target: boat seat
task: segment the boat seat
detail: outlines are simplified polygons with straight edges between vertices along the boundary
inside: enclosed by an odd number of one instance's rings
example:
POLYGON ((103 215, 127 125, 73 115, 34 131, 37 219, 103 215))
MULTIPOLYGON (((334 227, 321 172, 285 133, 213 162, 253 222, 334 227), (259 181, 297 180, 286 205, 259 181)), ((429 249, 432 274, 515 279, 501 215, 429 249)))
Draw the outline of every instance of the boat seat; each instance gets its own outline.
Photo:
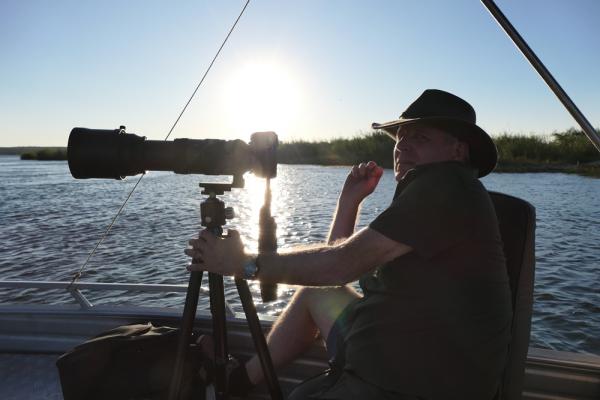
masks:
POLYGON ((509 346, 507 363, 502 378, 496 400, 514 400, 521 399, 522 395, 526 358, 528 353, 533 301, 535 258, 535 208, 529 203, 519 198, 496 192, 490 192, 499 223, 500 231, 503 242, 512 297, 513 315, 511 330, 511 341, 509 346))

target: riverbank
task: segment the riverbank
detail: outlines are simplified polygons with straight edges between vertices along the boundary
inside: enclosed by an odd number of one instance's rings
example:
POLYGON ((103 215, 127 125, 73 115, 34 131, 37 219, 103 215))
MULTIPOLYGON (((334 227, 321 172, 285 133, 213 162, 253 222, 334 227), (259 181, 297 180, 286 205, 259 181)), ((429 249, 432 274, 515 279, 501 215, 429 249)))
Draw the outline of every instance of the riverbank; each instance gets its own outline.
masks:
MULTIPOLYGON (((503 173, 540 172, 555 172, 570 173, 600 178, 600 155, 581 131, 571 129, 564 132, 557 132, 549 136, 502 134, 493 138, 498 150, 500 160, 495 172, 503 173)), ((371 132, 348 139, 335 139, 317 142, 297 141, 280 143, 278 150, 278 163, 285 164, 340 165, 354 165, 369 159, 375 161, 384 168, 392 168, 391 146, 392 140, 383 132, 371 132)), ((17 147, 13 148, 0 148, 0 154, 15 154, 26 160, 67 160, 67 151, 65 147, 44 148, 40 147, 17 147)))
POLYGON ((63 161, 67 160, 67 148, 41 148, 43 149, 33 151, 29 151, 21 154, 20 157, 23 160, 28 160, 51 161, 63 161))
POLYGON ((553 164, 517 163, 504 163, 500 162, 494 170, 495 173, 537 173, 548 172, 552 173, 556 172, 574 174, 591 177, 600 178, 600 162, 573 164, 553 164))
MULTIPOLYGON (((499 163, 494 172, 505 173, 522 173, 557 172, 575 174, 600 178, 600 155, 581 130, 570 129, 564 132, 558 132, 548 136, 504 134, 493 137, 499 153, 499 163)), ((301 141, 281 143, 278 152, 279 162, 285 164, 346 165, 352 165, 371 159, 386 168, 392 168, 391 140, 385 133, 373 132, 350 139, 336 139, 325 142, 307 142, 301 141)))

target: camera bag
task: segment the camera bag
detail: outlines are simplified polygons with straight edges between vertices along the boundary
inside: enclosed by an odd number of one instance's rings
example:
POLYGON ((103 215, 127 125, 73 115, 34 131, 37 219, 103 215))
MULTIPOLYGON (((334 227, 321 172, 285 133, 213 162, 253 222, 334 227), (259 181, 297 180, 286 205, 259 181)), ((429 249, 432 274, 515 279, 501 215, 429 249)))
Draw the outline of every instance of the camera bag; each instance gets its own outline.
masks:
MULTIPOLYGON (((167 399, 170 383, 174 368, 179 338, 179 329, 163 326, 154 327, 151 323, 121 326, 102 333, 72 349, 58 358, 57 363, 63 394, 65 400, 94 400, 107 399, 116 400, 167 399)), ((191 344, 186 358, 180 392, 180 399, 204 399, 209 363, 205 361, 199 348, 191 344)))

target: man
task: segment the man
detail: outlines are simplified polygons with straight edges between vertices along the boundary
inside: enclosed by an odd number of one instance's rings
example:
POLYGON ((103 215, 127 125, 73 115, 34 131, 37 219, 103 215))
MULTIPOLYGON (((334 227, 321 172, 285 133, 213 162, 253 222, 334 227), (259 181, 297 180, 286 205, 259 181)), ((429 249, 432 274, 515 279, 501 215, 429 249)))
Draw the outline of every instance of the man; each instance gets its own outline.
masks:
MULTIPOLYGON (((206 261, 188 266, 188 270, 206 270, 226 275, 244 276, 266 281, 308 286, 298 290, 268 337, 268 344, 276 367, 284 365, 305 351, 319 334, 326 339, 327 350, 333 358, 331 371, 301 385, 292 393, 291 398, 362 399, 492 399, 496 392, 507 354, 511 316, 510 292, 501 241, 493 204, 478 179, 492 171, 497 161, 496 149, 490 137, 475 124, 475 111, 465 100, 441 90, 426 90, 397 120, 383 124, 373 124, 373 128, 384 130, 397 141, 394 150, 394 173, 398 183, 392 204, 366 228, 353 233, 360 202, 374 190, 383 171, 373 161, 353 168, 342 188, 327 245, 275 254, 261 255, 259 259, 244 253, 239 234, 231 230, 229 238, 216 238, 206 231, 192 241, 185 254, 206 261), (364 297, 344 285, 359 278, 364 297)), ((246 388, 261 381, 262 372, 256 357, 234 372, 232 378, 238 387, 246 388)))

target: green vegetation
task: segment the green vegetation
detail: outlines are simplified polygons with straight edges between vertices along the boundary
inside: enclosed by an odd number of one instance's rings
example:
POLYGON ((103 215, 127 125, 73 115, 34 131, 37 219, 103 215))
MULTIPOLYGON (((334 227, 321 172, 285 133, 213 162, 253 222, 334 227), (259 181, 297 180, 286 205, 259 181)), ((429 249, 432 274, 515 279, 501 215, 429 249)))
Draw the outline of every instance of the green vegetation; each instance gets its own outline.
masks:
POLYGON ((42 148, 37 150, 25 152, 20 155, 21 160, 38 160, 42 161, 55 160, 67 160, 67 148, 42 148))
MULTIPOLYGON (((518 135, 504 134, 494 138, 499 154, 499 162, 496 172, 565 172, 600 177, 600 154, 581 131, 572 129, 561 133, 555 133, 548 137, 532 135, 518 135)), ((278 155, 279 162, 287 164, 353 165, 365 160, 372 160, 387 168, 392 167, 392 141, 385 133, 373 132, 350 139, 336 139, 325 142, 312 142, 298 141, 280 144, 278 155)))
POLYGON ((600 177, 600 155, 581 130, 570 129, 561 133, 554 133, 548 137, 528 135, 514 135, 504 134, 494 139, 499 152, 499 162, 496 172, 556 172, 575 173, 583 175, 600 177))
POLYGON ((550 137, 536 136, 514 135, 504 134, 494 139, 499 151, 500 159, 510 163, 531 162, 551 164, 552 163, 564 163, 568 164, 587 163, 600 160, 600 156, 598 152, 583 133, 584 132, 573 129, 560 133, 553 133, 550 137))
POLYGON ((386 134, 378 132, 374 132, 369 134, 357 136, 351 139, 335 139, 324 142, 308 142, 302 141, 284 142, 279 145, 278 152, 278 162, 286 164, 307 164, 330 165, 350 165, 357 164, 366 160, 371 160, 375 161, 382 166, 388 168, 392 168, 392 141, 386 134))
POLYGON ((34 152, 48 147, 32 146, 21 146, 19 147, 0 147, 0 155, 20 155, 27 152, 34 152))

